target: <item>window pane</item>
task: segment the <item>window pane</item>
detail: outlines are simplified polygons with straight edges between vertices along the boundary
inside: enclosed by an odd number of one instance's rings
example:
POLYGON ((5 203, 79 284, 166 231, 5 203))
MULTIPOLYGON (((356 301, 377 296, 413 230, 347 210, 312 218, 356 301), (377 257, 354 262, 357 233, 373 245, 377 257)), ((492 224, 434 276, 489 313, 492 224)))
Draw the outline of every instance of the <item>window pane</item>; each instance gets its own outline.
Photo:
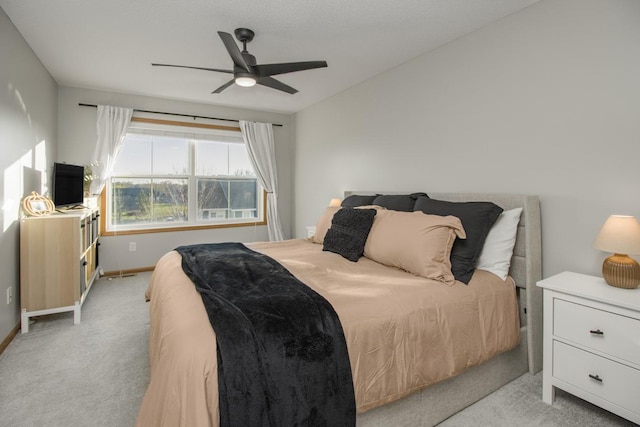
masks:
POLYGON ((200 179, 198 182, 198 194, 197 199, 198 209, 197 218, 200 220, 229 218, 229 181, 217 179, 200 179))
POLYGON ((188 219, 188 179, 153 179, 153 199, 152 220, 157 223, 172 222, 186 222, 188 219))
POLYGON ((196 141, 196 174, 202 176, 229 176, 229 144, 225 143, 209 141, 196 141))
POLYGON ((111 216, 113 225, 145 225, 170 222, 185 222, 188 218, 188 179, 162 179, 158 180, 138 178, 114 178, 111 182, 111 191, 112 209, 111 216))
POLYGON ((151 214, 151 179, 122 178, 114 178, 111 182, 111 220, 113 225, 121 225, 144 224, 150 222, 151 214))
POLYGON ((189 175, 189 140, 180 138, 160 137, 153 137, 153 175, 189 175))
POLYGON ((257 218, 257 181, 255 180, 238 180, 230 181, 229 190, 229 194, 231 213, 232 218, 257 218))
POLYGON ((219 219, 250 218, 258 218, 257 202, 258 188, 256 179, 236 180, 212 179, 200 179, 198 182, 198 220, 219 219))
POLYGON ((147 175, 151 174, 152 146, 152 137, 145 135, 132 135, 130 134, 125 137, 125 140, 115 160, 113 175, 147 175))
POLYGON ((246 148, 245 144, 233 144, 229 144, 229 174, 233 176, 255 176, 246 148))

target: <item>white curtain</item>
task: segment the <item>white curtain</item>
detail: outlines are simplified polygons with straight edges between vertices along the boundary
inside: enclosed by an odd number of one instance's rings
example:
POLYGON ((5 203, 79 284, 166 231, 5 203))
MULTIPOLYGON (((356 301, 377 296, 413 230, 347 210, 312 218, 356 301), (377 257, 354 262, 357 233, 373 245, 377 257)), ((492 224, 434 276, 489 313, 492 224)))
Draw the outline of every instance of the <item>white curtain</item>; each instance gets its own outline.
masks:
POLYGON ((277 206, 277 192, 278 190, 273 131, 272 124, 241 121, 239 123, 247 150, 254 169, 260 182, 267 194, 267 222, 269 241, 280 241, 284 239, 279 218, 277 206))
POLYGON ((91 181, 90 190, 91 195, 99 195, 103 189, 113 170, 115 159, 123 143, 124 138, 133 113, 133 109, 118 107, 98 105, 97 110, 97 140, 92 159, 92 173, 95 178, 91 181))

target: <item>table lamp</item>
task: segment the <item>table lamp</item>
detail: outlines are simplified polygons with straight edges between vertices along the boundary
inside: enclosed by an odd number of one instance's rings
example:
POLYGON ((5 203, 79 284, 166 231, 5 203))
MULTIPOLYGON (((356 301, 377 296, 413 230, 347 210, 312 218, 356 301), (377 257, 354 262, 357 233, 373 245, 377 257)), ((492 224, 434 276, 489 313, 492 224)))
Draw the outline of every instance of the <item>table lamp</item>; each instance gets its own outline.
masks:
POLYGON ((603 260, 602 273, 605 280, 608 284, 615 287, 631 289, 636 288, 640 283, 640 267, 639 263, 627 255, 640 255, 640 224, 634 216, 616 215, 611 215, 606 221, 595 240, 593 244, 594 248, 614 254, 603 260))
POLYGON ((329 206, 334 207, 342 206, 341 205, 341 200, 337 198, 332 198, 334 199, 331 199, 329 206))

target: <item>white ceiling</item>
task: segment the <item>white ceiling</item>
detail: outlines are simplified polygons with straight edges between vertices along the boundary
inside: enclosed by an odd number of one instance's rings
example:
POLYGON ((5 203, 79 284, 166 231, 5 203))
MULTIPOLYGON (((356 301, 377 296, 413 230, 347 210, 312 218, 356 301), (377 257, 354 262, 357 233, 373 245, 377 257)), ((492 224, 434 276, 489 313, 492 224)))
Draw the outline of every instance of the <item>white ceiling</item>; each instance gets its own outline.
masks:
POLYGON ((59 85, 128 93, 285 113, 293 113, 450 41, 469 33, 540 0, 201 0, 0 0, 0 5, 59 85), (220 94, 210 93, 229 79, 231 75, 206 71, 150 66, 152 62, 215 68, 232 69, 232 63, 216 31, 232 33, 238 26, 255 30, 255 40, 248 44, 248 51, 256 56, 258 63, 269 63, 326 60, 329 68, 303 71, 275 77, 300 91, 294 95, 259 86, 244 88, 233 85, 220 94))

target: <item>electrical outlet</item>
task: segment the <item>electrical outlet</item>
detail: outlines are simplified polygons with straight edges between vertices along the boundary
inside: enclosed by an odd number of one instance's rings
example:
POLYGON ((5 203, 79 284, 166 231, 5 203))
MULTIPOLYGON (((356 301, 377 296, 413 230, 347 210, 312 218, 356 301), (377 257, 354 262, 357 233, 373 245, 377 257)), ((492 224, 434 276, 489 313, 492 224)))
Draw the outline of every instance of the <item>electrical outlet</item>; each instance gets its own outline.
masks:
POLYGON ((136 242, 129 242, 129 251, 133 252, 136 251, 136 242))
POLYGON ((11 304, 13 301, 13 289, 12 287, 8 287, 6 292, 7 300, 7 304, 11 304))

